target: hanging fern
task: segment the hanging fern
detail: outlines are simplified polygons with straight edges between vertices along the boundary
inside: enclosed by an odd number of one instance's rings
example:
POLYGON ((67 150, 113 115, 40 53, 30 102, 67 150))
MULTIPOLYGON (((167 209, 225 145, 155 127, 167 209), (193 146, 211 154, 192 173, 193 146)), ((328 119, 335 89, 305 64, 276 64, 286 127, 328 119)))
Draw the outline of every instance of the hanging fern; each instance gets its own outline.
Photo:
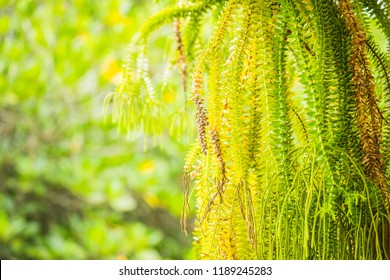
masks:
MULTIPOLYGON (((187 101, 183 102, 176 113, 165 107, 151 82, 147 51, 149 35, 164 24, 172 24, 174 28, 177 67, 186 99, 192 100, 195 116, 192 122, 198 127, 198 138, 188 153, 184 170, 184 196, 182 226, 185 231, 188 217, 190 193, 195 193, 197 212, 195 219, 194 248, 200 259, 390 259, 390 56, 372 36, 368 23, 373 19, 390 43, 389 1, 315 0, 224 0, 216 1, 178 1, 178 6, 169 7, 147 20, 130 45, 122 83, 106 99, 107 114, 126 132, 142 131, 146 136, 160 137, 169 127, 171 114, 188 119, 187 101), (214 16, 212 35, 204 45, 205 23, 209 16, 214 16)), ((176 134, 186 133, 187 122, 182 121, 175 128, 176 134)))

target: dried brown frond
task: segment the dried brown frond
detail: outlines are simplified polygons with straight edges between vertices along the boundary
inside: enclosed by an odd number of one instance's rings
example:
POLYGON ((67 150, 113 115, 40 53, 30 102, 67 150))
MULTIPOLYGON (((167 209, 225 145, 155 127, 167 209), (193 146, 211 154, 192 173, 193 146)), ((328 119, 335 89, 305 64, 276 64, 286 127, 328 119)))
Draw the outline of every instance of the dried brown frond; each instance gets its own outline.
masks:
POLYGON ((249 239, 251 243, 253 249, 256 249, 256 243, 257 245, 254 224, 255 226, 253 208, 253 203, 251 194, 251 190, 247 187, 241 182, 240 183, 237 187, 238 196, 239 200, 239 205, 242 216, 245 222, 246 227, 248 232, 249 239))
POLYGON ((375 93, 374 78, 371 72, 368 58, 365 51, 367 43, 367 37, 362 27, 354 14, 350 0, 339 0, 339 8, 342 13, 345 23, 349 30, 352 46, 349 61, 349 65, 353 73, 352 82, 354 86, 357 114, 357 121, 360 133, 360 139, 364 155, 363 161, 366 175, 378 185, 381 191, 386 204, 390 206, 390 198, 388 192, 388 186, 386 180, 383 159, 380 151, 380 147, 382 131, 382 117, 377 102, 377 98, 375 93))
POLYGON ((208 120, 206 108, 205 108, 203 99, 201 97, 200 92, 202 84, 202 78, 198 76, 194 76, 194 87, 192 99, 195 105, 196 111, 196 119, 198 124, 199 138, 200 144, 201 142, 202 150, 203 154, 206 155, 207 153, 207 143, 206 130, 209 123, 208 120))
POLYGON ((174 28, 177 46, 178 56, 178 64, 180 68, 181 71, 182 83, 184 94, 186 94, 187 84, 187 62, 184 50, 183 39, 182 41, 181 24, 181 20, 177 18, 174 22, 174 28))
POLYGON ((210 137, 211 143, 214 149, 215 154, 217 158, 217 161, 219 166, 220 174, 219 178, 217 178, 217 191, 220 196, 222 202, 222 194, 224 190, 224 186, 227 180, 226 175, 225 166, 225 162, 223 158, 220 143, 218 132, 213 128, 210 133, 210 137))

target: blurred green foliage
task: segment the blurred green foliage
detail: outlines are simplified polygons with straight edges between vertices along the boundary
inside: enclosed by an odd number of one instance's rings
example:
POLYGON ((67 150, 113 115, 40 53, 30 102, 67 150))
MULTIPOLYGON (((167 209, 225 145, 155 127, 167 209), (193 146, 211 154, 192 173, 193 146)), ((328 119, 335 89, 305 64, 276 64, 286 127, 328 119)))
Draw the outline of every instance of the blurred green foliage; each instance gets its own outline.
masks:
MULTIPOLYGON (((146 17, 168 2, 118 0, 106 1, 82 0, 0 1, 0 253, 0 259, 175 259, 190 258, 191 237, 180 231, 179 220, 182 204, 181 172, 187 145, 185 141, 167 140, 164 149, 152 148, 145 152, 141 134, 133 142, 118 134, 114 125, 102 123, 102 111, 104 96, 113 89, 120 79, 122 61, 127 45, 146 17)), ((166 48, 166 33, 162 32, 155 38, 157 47, 166 48)))

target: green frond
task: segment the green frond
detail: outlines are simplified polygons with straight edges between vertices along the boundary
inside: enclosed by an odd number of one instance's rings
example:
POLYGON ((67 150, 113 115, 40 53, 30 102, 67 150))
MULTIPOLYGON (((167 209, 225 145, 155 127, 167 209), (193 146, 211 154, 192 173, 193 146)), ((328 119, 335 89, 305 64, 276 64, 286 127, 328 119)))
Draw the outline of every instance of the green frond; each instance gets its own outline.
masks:
POLYGON ((274 87, 274 91, 273 95, 275 100, 275 106, 273 112, 273 147, 274 155, 278 162, 279 169, 282 175, 281 176, 282 184, 289 185, 292 175, 290 155, 293 149, 292 143, 291 118, 292 113, 290 107, 290 93, 286 81, 287 38, 289 34, 287 30, 287 27, 283 20, 283 14, 279 14, 275 28, 274 44, 274 64, 276 77, 274 87))
POLYGON ((363 1, 359 1, 367 11, 368 11, 372 18, 373 18, 378 22, 380 27, 386 35, 387 38, 390 42, 390 4, 386 1, 381 1, 361 0, 363 1))
POLYGON ((180 5, 166 8, 147 20, 145 24, 140 29, 138 36, 135 37, 136 39, 141 41, 147 39, 151 33, 163 25, 172 22, 177 18, 185 18, 189 16, 194 17, 199 17, 199 15, 205 12, 212 5, 217 1, 211 1, 203 2, 195 4, 180 5))
MULTIPOLYGON (((124 65, 124 71, 122 80, 113 93, 107 96, 105 103, 105 112, 110 115, 111 121, 117 124, 120 131, 133 134, 139 130, 146 136, 152 136, 154 144, 157 142, 157 138, 162 137, 164 130, 171 131, 177 135, 181 135, 187 123, 183 123, 189 113, 186 111, 171 109, 167 110, 160 97, 156 95, 149 69, 149 64, 147 50, 147 40, 151 33, 166 23, 172 23, 176 21, 180 18, 187 19, 190 23, 194 19, 198 19, 218 1, 208 1, 192 4, 175 6, 166 8, 154 16, 147 20, 140 30, 134 37, 129 47, 124 65), (180 114, 179 121, 168 122, 168 117, 180 114), (168 127, 170 123, 176 125, 174 131, 168 127), (109 109, 112 104, 112 110, 109 109)), ((184 89, 186 89, 188 65, 185 50, 190 52, 188 41, 183 42, 181 35, 181 30, 177 29, 176 35, 179 40, 178 43, 182 82, 184 89), (183 44, 187 44, 185 48, 183 44)))
MULTIPOLYGON (((366 48, 368 53, 372 59, 377 73, 377 76, 379 80, 378 85, 382 90, 382 94, 381 98, 382 102, 382 106, 379 105, 379 108, 382 120, 382 131, 381 146, 381 150, 383 157, 385 168, 385 175, 388 181, 390 178, 390 170, 389 166, 390 160, 390 105, 390 59, 388 54, 382 52, 376 44, 372 38, 368 38, 366 48)), ((388 192, 387 196, 390 196, 390 188, 388 187, 386 191, 388 192)))

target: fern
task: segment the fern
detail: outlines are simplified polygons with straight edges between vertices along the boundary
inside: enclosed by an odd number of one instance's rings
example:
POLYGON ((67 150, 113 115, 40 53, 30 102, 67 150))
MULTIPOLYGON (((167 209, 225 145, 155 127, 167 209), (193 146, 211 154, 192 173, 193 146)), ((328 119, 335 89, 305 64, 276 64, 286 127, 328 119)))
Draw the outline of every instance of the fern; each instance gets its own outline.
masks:
MULTIPOLYGON (((376 20, 389 40, 389 8, 384 1, 314 0, 246 0, 206 1, 184 1, 163 10, 148 20, 134 39, 128 53, 123 80, 114 93, 107 96, 106 109, 112 103, 112 119, 125 131, 140 130, 155 137, 162 135, 172 113, 160 100, 152 84, 147 59, 147 40, 151 33, 164 24, 173 23, 176 41, 176 60, 184 91, 190 95, 195 113, 194 123, 198 129, 198 139, 189 151, 184 169, 184 197, 182 227, 186 231, 191 194, 195 193, 197 210, 194 234, 194 248, 200 259, 390 259, 389 189, 390 169, 390 97, 389 59, 371 37, 367 12, 376 20), (206 44, 202 44, 205 18, 211 14, 214 28, 206 44), (186 88, 192 82, 192 90, 186 88)), ((185 127, 189 104, 185 103, 180 113, 174 113, 181 127, 185 127)), ((179 127, 174 133, 181 135, 179 127)))

